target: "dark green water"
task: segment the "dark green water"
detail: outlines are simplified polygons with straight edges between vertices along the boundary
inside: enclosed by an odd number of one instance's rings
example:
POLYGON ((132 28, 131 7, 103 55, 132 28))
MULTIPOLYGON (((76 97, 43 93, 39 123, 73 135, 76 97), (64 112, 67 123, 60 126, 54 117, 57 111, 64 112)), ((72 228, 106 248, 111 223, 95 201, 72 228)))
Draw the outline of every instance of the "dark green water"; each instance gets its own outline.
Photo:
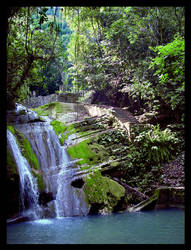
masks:
POLYGON ((145 212, 134 212, 132 213, 128 212, 112 214, 107 216, 70 217, 38 220, 9 225, 7 227, 7 244, 184 244, 184 211, 177 209, 170 209, 166 210, 162 210, 145 212))

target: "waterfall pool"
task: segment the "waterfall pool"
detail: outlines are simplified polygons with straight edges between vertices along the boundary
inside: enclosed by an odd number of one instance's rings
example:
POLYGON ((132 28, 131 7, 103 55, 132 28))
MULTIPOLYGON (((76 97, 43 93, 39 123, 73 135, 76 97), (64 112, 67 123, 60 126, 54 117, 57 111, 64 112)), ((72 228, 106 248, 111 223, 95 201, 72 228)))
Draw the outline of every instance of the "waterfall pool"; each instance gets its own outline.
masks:
POLYGON ((36 220, 7 225, 7 244, 184 244, 184 210, 178 209, 163 209, 161 210, 157 210, 141 212, 130 212, 116 213, 106 216, 93 215, 85 216, 68 217, 36 220))

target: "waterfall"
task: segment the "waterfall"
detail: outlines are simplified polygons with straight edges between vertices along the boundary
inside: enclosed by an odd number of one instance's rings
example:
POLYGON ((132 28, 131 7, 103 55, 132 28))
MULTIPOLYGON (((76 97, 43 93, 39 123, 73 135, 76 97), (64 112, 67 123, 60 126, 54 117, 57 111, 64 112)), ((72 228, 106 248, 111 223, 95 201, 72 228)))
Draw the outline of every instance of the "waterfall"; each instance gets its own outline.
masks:
POLYGON ((74 175, 76 171, 69 165, 68 167, 67 165, 63 167, 59 173, 58 180, 58 189, 56 197, 56 211, 57 217, 66 217, 70 216, 87 215, 89 211, 89 210, 85 201, 85 196, 83 190, 79 188, 74 188, 71 184, 74 175))
POLYGON ((17 144, 15 136, 8 130, 7 131, 7 138, 9 150, 10 150, 13 156, 17 166, 20 179, 20 197, 22 209, 22 214, 25 215, 35 218, 38 218, 39 209, 38 200, 38 191, 37 184, 35 179, 31 173, 29 165, 26 159, 22 154, 17 144))
POLYGON ((79 188, 76 188, 71 185, 72 179, 76 171, 72 166, 71 162, 64 147, 61 146, 58 137, 53 129, 51 125, 46 122, 38 122, 34 123, 22 124, 17 124, 16 128, 26 136, 30 143, 36 155, 40 165, 41 170, 43 173, 43 177, 45 185, 45 192, 52 192, 55 197, 54 203, 55 207, 56 217, 62 217, 83 215, 87 215, 89 211, 85 201, 85 196, 83 190, 79 188))

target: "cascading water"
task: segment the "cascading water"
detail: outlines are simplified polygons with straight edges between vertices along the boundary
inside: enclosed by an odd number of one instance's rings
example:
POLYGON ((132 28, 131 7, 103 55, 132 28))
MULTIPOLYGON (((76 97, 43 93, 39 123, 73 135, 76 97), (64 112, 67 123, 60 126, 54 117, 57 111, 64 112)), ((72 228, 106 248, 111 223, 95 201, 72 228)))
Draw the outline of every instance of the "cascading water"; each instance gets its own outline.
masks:
POLYGON ((80 188, 74 188, 71 184, 73 176, 76 170, 73 168, 69 158, 66 152, 64 147, 61 146, 58 138, 56 134, 51 125, 46 122, 35 122, 37 123, 20 124, 16 125, 16 128, 25 135, 31 144, 32 148, 36 155, 43 173, 44 182, 46 187, 46 192, 51 192, 55 197, 54 205, 55 207, 56 217, 62 217, 84 215, 88 215, 89 209, 86 204, 84 193, 80 188))
POLYGON ((38 189, 37 184, 35 179, 31 173, 29 165, 26 159, 22 154, 17 144, 15 136, 8 130, 7 131, 7 140, 9 149, 11 152, 15 160, 18 169, 20 180, 20 197, 22 209, 22 214, 31 217, 35 218, 35 219, 39 217, 40 208, 38 204, 38 189))
POLYGON ((89 211, 85 201, 85 198, 83 190, 79 188, 78 189, 74 188, 71 184, 72 179, 76 171, 74 171, 76 170, 71 168, 71 165, 64 165, 60 172, 59 171, 58 182, 58 189, 56 197, 56 211, 57 217, 65 217, 83 215, 87 215, 89 211))

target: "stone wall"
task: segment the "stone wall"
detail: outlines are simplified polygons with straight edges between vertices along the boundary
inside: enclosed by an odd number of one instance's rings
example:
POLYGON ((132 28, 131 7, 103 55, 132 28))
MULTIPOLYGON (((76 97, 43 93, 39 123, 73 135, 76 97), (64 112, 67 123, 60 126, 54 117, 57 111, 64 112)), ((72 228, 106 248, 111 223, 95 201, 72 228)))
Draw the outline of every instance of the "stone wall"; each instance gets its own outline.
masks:
POLYGON ((29 108, 33 108, 46 104, 53 102, 59 101, 58 100, 58 95, 56 94, 51 94, 53 95, 44 96, 30 97, 29 99, 25 100, 24 100, 22 104, 27 107, 29 108))
POLYGON ((73 103, 77 102, 79 95, 76 93, 63 93, 61 94, 53 94, 45 96, 36 96, 38 97, 33 96, 26 100, 24 100, 22 104, 28 108, 33 108, 46 104, 53 102, 59 101, 60 102, 73 103))
POLYGON ((79 95, 78 93, 62 93, 58 95, 58 101, 60 102, 73 103, 77 102, 79 95))

